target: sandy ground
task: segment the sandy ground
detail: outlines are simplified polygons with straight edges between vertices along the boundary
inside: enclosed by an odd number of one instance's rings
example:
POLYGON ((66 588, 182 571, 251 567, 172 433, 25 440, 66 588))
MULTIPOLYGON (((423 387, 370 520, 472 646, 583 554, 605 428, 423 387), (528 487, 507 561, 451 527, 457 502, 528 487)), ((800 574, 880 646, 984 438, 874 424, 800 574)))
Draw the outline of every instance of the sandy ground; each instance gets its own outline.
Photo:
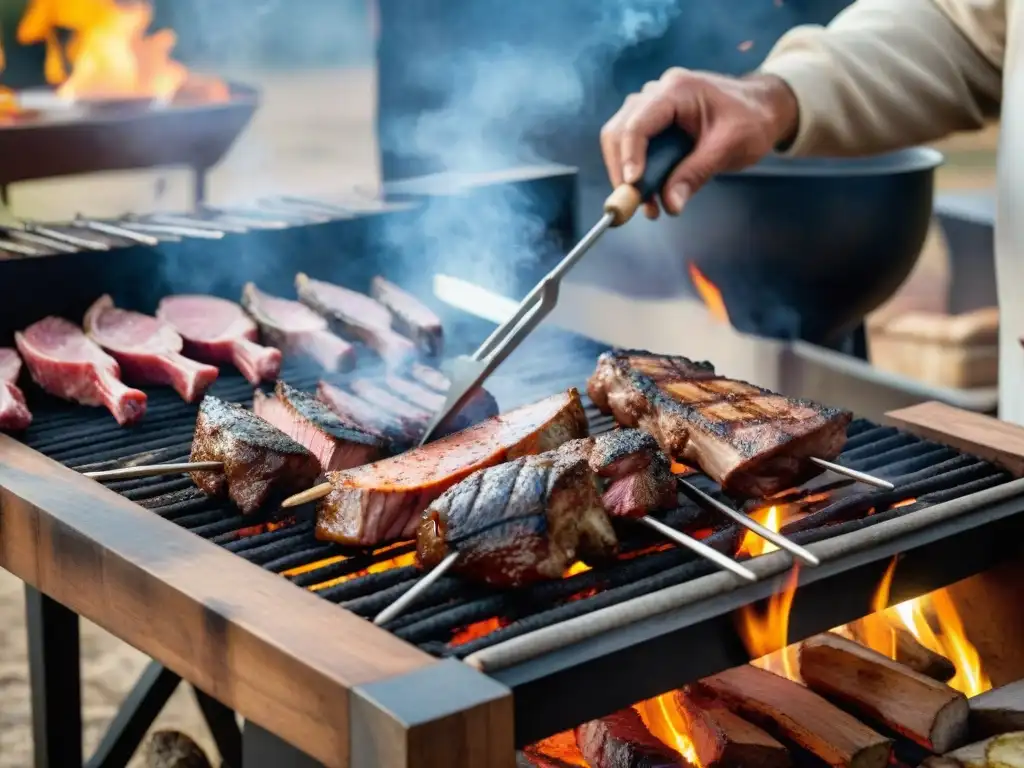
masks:
MULTIPOLYGON (((373 102, 373 75, 363 70, 262 75, 244 72, 240 78, 263 88, 263 105, 247 133, 209 180, 212 201, 248 200, 264 192, 335 195, 342 189, 376 184, 377 172, 372 124, 373 102)), ((186 171, 121 173, 76 180, 49 181, 22 185, 12 191, 12 210, 19 217, 43 219, 71 216, 78 212, 99 216, 132 210, 183 209, 188 203, 189 177, 186 171)), ((23 768, 32 764, 31 726, 24 629, 24 606, 20 582, 0 570, 0 768, 23 768)), ((95 745, 123 697, 149 660, 89 622, 82 622, 83 693, 86 750, 95 745)), ((951 189, 983 188, 991 185, 995 130, 947 143, 951 162, 940 174, 940 186, 951 189)), ((157 727, 175 727, 192 735, 213 757, 215 749, 189 692, 183 685, 157 722, 157 727)), ((933 236, 912 280, 922 285, 940 279, 944 271, 941 241, 933 236)))

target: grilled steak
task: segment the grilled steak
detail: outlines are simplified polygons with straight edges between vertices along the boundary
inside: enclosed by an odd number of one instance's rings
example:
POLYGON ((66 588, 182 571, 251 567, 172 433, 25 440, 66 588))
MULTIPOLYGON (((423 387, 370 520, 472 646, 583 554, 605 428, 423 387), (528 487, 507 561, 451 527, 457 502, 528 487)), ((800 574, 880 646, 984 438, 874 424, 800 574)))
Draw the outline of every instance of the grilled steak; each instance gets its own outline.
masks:
POLYGON ((834 459, 842 450, 852 413, 806 401, 787 398, 750 384, 718 376, 711 364, 641 351, 618 350, 604 353, 588 383, 588 393, 597 407, 625 426, 638 427, 652 434, 669 457, 698 465, 728 493, 738 497, 766 497, 804 482, 822 471, 810 458, 834 459))
POLYGON ((417 439, 417 434, 408 430, 401 420, 380 410, 379 408, 363 399, 325 381, 319 381, 317 391, 317 398, 326 405, 346 424, 385 438, 392 443, 392 452, 399 452, 412 445, 417 439))
POLYGON ((31 424, 32 416, 26 404, 24 395, 17 385, 22 363, 20 358, 15 350, 10 348, 0 348, 0 430, 9 431, 20 431, 25 429, 31 424))
POLYGON ((440 371, 427 365, 420 363, 412 363, 409 369, 409 374, 413 380, 436 392, 443 393, 447 393, 451 386, 451 381, 440 371))
POLYGON ((590 768, 688 768, 688 764, 679 753, 671 749, 650 732, 637 712, 630 707, 605 717, 590 721, 576 728, 576 742, 590 768))
POLYGON ((308 449, 318 460, 323 471, 333 471, 351 468, 374 461, 385 455, 389 444, 385 439, 346 424, 324 404, 311 395, 300 391, 279 380, 276 385, 274 394, 268 396, 258 389, 254 394, 253 412, 308 449))
POLYGON ((267 295, 259 291, 253 283, 247 283, 243 288, 242 304, 259 326, 265 340, 277 347, 287 355, 309 358, 321 366, 326 372, 349 371, 355 365, 355 350, 353 345, 329 331, 327 320, 300 303, 267 295))
POLYGON ((375 300, 363 294, 329 283, 310 278, 300 272, 294 281, 300 301, 327 319, 341 335, 361 342, 371 349, 392 368, 405 368, 416 358, 416 347, 414 343, 391 328, 391 315, 385 307, 375 300))
POLYGON ((88 406, 105 406, 121 426, 137 422, 145 414, 147 398, 144 392, 127 387, 120 379, 120 368, 117 362, 86 336, 79 327, 64 319, 56 317, 48 317, 15 334, 16 345, 34 381, 50 394, 88 406))
POLYGON ((441 322, 437 315, 412 295, 382 277, 378 276, 371 281, 371 296, 390 311, 392 319, 392 326, 396 330, 414 341, 424 354, 431 357, 439 357, 443 350, 443 331, 441 322))
POLYGON ((587 433, 587 422, 578 391, 572 390, 494 417, 470 428, 394 457, 351 470, 327 473, 334 490, 319 504, 317 518, 317 538, 343 543, 371 545, 392 539, 413 537, 424 509, 445 491, 477 470, 526 455, 541 453, 587 433))
POLYGON ((219 497, 228 496, 243 514, 255 512, 269 501, 287 496, 309 488, 320 474, 320 466, 315 456, 280 430, 241 406, 207 395, 200 404, 190 458, 191 462, 219 461, 224 463, 223 471, 198 471, 190 473, 197 486, 208 495, 219 497))
POLYGON ((275 380, 280 372, 282 354, 280 350, 258 344, 258 327, 238 304, 218 297, 202 295, 176 295, 162 299, 157 309, 157 317, 172 326, 184 341, 184 352, 197 360, 213 364, 232 363, 252 385, 275 380))
POLYGON ((89 337, 117 360, 125 378, 132 383, 170 385, 187 402, 193 402, 200 398, 220 374, 216 367, 196 362, 181 355, 183 340, 170 325, 156 318, 115 307, 110 295, 103 295, 88 309, 83 322, 85 332, 89 337))
POLYGON ((460 553, 454 569, 468 578, 499 587, 514 587, 560 577, 578 557, 608 558, 614 554, 618 542, 602 505, 598 481, 584 457, 555 451, 527 457, 477 471, 441 495, 424 513, 417 529, 417 555, 421 568, 435 568, 452 550, 460 553))

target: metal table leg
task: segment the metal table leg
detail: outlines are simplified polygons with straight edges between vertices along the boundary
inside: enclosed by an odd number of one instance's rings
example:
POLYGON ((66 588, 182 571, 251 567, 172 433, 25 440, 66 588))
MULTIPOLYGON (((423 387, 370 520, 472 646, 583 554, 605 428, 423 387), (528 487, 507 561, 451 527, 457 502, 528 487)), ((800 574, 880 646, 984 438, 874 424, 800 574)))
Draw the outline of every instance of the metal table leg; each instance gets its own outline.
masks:
POLYGON ((35 768, 75 768, 83 765, 79 632, 79 622, 76 614, 32 587, 25 585, 26 613, 32 705, 35 768))
POLYGON ((272 733, 247 720, 242 730, 242 768, 323 768, 322 764, 306 755, 272 733))
POLYGON ((201 711, 217 746, 221 759, 221 768, 242 768, 243 763, 242 752, 242 737, 234 711, 209 695, 197 688, 192 688, 201 711))

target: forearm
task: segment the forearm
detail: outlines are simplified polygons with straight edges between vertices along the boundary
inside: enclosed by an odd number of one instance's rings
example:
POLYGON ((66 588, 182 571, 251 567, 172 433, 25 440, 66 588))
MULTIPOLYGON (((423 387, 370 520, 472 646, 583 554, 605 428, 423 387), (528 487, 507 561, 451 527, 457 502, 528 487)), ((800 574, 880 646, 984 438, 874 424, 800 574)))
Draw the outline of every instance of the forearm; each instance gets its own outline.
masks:
POLYGON ((802 155, 846 155, 874 153, 934 140, 954 132, 980 128, 997 109, 1001 93, 1001 64, 1005 34, 1005 13, 1002 0, 859 0, 838 16, 828 27, 799 26, 783 36, 759 71, 782 79, 796 97, 798 116, 788 153, 802 155))

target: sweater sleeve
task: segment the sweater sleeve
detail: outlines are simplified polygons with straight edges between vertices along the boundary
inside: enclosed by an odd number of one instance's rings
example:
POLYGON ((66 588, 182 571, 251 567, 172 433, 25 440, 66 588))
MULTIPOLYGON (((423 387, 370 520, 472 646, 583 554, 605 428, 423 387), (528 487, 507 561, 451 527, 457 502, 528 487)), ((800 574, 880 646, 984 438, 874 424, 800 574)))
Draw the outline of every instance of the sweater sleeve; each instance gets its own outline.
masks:
POLYGON ((857 0, 825 27, 810 25, 795 27, 779 40, 759 70, 782 78, 796 94, 800 113, 798 135, 784 153, 794 155, 852 155, 869 154, 932 141, 957 131, 978 129, 998 111, 1002 88, 1002 67, 1006 37, 1006 0, 857 0))

